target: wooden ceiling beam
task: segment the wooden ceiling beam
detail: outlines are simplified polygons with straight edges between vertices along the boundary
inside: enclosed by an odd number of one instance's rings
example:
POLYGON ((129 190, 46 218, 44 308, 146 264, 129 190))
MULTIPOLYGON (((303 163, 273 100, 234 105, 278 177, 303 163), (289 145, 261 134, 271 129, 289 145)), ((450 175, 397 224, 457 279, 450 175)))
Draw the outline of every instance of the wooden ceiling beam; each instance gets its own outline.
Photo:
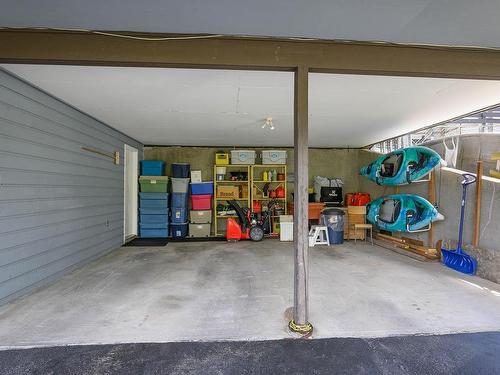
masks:
MULTIPOLYGON (((500 79, 500 51, 488 49, 438 47, 367 43, 352 43, 316 40, 300 40, 269 38, 223 37, 203 39, 156 41, 129 39, 86 32, 45 30, 3 29, 0 33, 0 63, 22 63, 157 67, 239 69, 266 70, 295 70, 297 66, 307 66, 311 72, 455 78, 472 79, 500 79)), ((165 37, 170 35, 126 33, 130 35, 144 37, 165 37)))

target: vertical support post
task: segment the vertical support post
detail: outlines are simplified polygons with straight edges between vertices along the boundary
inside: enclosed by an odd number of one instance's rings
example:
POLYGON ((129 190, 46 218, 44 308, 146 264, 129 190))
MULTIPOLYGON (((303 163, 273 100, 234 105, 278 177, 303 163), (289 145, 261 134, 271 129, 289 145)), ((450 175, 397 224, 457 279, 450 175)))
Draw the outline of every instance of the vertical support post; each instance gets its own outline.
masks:
POLYGON ((474 216, 474 228, 472 245, 475 247, 479 246, 480 227, 481 205, 482 182, 483 170, 483 163, 480 159, 477 163, 476 178, 476 200, 474 216))
POLYGON ((303 334, 311 333, 313 328, 308 319, 308 305, 309 301, 308 292, 308 203, 308 93, 308 66, 299 66, 295 72, 294 97, 294 171, 295 175, 294 194, 294 296, 293 319, 289 323, 290 330, 303 334))
MULTIPOLYGON (((435 172, 431 171, 429 175, 428 190, 428 200, 434 207, 436 204, 436 197, 435 176, 435 172)), ((431 227, 428 233, 428 243, 430 248, 434 248, 435 247, 434 240, 434 228, 431 224, 431 227)))

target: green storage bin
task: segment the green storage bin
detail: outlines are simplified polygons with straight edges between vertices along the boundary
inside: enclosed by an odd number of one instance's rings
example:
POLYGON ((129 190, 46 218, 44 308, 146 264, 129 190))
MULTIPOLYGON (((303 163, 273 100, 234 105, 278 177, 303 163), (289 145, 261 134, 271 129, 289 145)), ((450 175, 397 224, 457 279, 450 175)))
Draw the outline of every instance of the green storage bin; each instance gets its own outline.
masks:
POLYGON ((169 176, 139 176, 140 192, 146 192, 165 193, 167 192, 169 176))

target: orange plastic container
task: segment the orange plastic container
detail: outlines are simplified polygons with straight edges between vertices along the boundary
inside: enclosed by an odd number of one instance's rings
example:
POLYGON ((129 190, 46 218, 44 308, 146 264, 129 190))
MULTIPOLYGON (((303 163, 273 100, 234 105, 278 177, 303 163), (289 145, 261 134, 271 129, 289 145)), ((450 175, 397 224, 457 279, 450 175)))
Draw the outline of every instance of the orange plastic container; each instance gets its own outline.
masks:
MULTIPOLYGON (((320 214, 324 207, 325 207, 325 203, 319 202, 321 203, 310 203, 312 202, 308 203, 308 219, 311 220, 319 220, 320 214)), ((294 204, 289 202, 288 209, 289 214, 293 215, 294 213, 294 204)))
POLYGON ((308 216, 309 220, 319 220, 320 214, 324 207, 325 207, 325 203, 309 203, 308 210, 308 216))

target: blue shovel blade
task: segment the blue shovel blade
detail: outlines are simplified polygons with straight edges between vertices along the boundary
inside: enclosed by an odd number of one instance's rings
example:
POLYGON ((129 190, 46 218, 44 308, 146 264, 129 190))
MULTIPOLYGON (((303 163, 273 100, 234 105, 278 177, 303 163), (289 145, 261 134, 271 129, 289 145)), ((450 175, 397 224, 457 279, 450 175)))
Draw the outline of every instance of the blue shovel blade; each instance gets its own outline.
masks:
POLYGON ((441 249, 442 255, 442 263, 451 268, 459 272, 470 275, 475 275, 477 268, 477 262, 475 258, 469 255, 462 251, 453 250, 441 249))

